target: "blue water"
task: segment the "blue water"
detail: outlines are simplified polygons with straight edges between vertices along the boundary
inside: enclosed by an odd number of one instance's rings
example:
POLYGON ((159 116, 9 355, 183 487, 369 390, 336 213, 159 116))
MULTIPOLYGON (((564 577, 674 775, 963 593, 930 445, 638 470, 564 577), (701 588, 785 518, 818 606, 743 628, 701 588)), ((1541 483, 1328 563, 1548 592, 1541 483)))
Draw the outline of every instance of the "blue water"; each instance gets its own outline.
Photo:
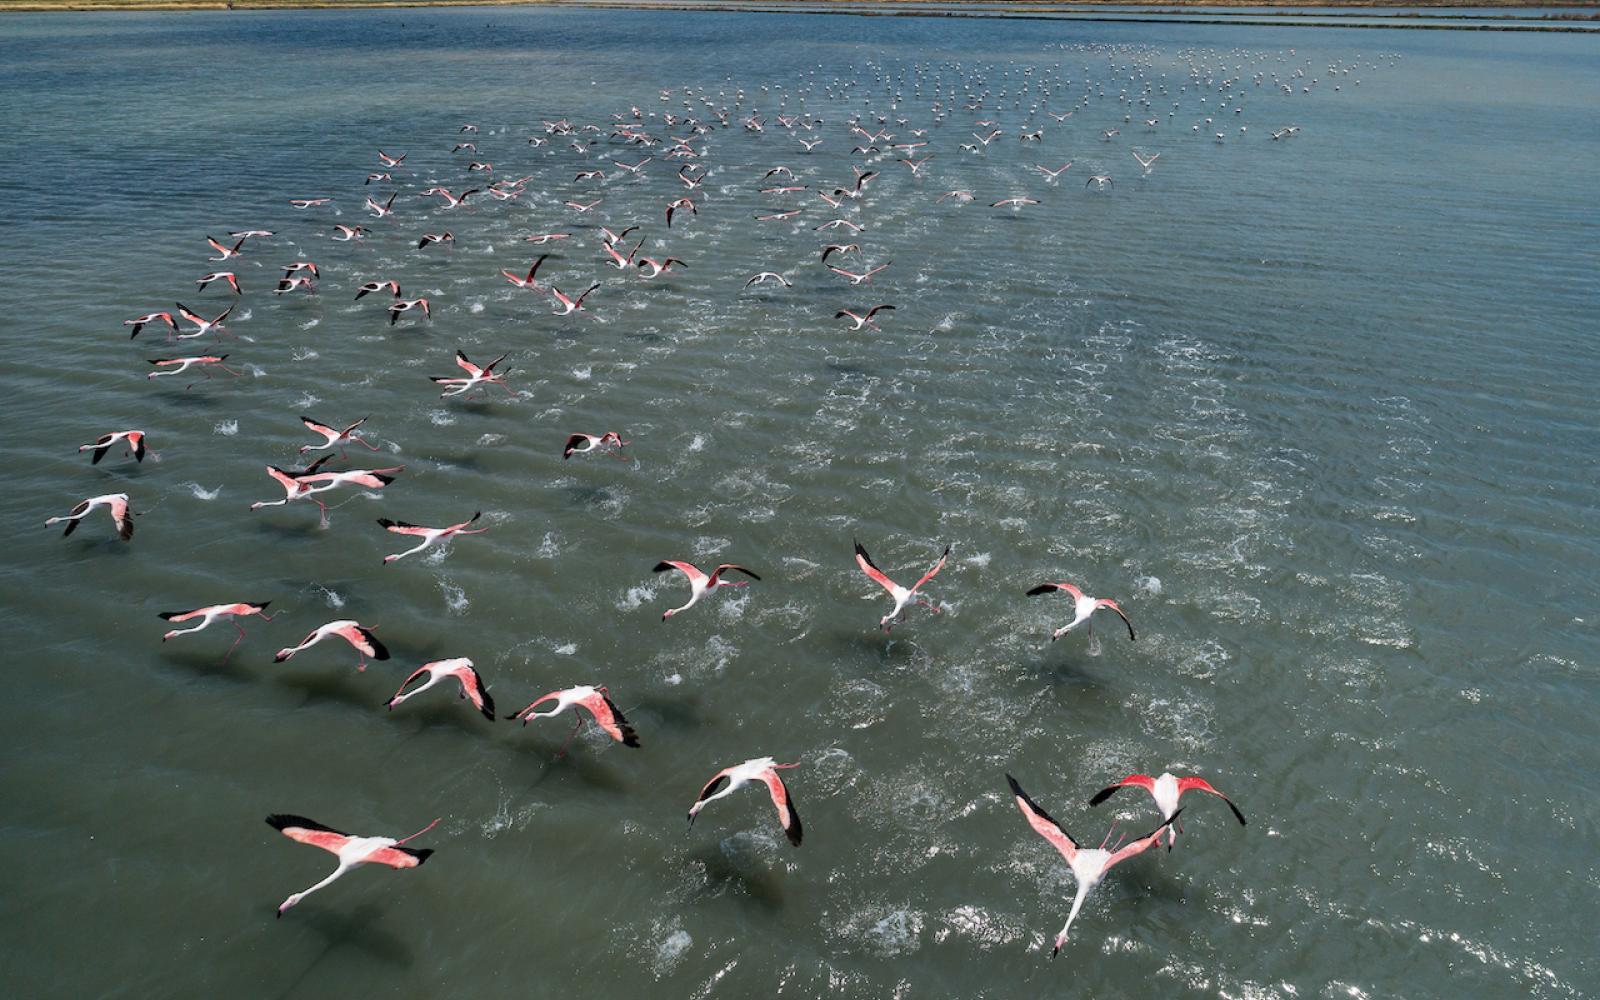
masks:
POLYGON ((4 979, 8 996, 848 996, 1582 997, 1595 995, 1597 617, 1596 208, 1600 64, 1583 36, 592 10, 477 9, 156 15, 9 15, 0 24, 5 385, 2 624, 10 652, 0 776, 4 979), (1050 961, 1074 882, 1009 800, 1009 771, 1080 840, 1149 830, 1156 810, 1133 791, 1091 810, 1093 791, 1132 771, 1204 774, 1247 814, 1186 797, 1182 839, 1115 868, 1050 961), (381 706, 418 664, 471 656, 506 714, 556 687, 604 683, 641 735, 635 751, 588 729, 557 762, 570 723, 492 724, 437 688, 389 713, 381 706), (663 208, 686 191, 661 146, 641 176, 576 183, 577 170, 647 155, 623 144, 529 146, 544 119, 608 125, 637 104, 651 135, 685 135, 660 114, 709 113, 730 113, 704 140, 699 215, 666 229, 663 208), (303 414, 366 425, 375 445, 335 464, 406 466, 384 491, 337 493, 326 524, 311 505, 248 510, 279 492, 262 467, 296 462, 303 414), (425 868, 356 871, 275 921, 274 907, 333 868, 261 821, 283 811, 357 833, 402 836, 441 816, 425 868), (881 174, 844 216, 867 226, 849 266, 893 262, 855 289, 816 262, 831 212, 816 198, 759 194, 776 164, 826 191, 866 161, 881 174), (791 848, 756 790, 713 804, 686 835, 683 812, 716 769, 769 753, 784 761, 806 840, 791 848), (234 296, 192 284, 213 267, 234 267, 244 288, 222 343, 128 336, 123 320, 176 302, 219 313, 234 296), (928 592, 945 610, 880 632, 888 601, 852 564, 852 538, 903 583, 954 547, 928 592), (160 611, 267 598, 285 619, 256 621, 226 664, 227 625, 163 644, 160 611), (763 578, 662 622, 685 588, 649 571, 658 559, 743 562, 763 578), (444 211, 421 188, 475 184, 453 146, 465 121, 497 178, 531 177, 520 199, 444 211), (524 234, 571 230, 540 273, 569 291, 603 282, 576 318, 498 277, 531 261, 524 234), (596 226, 627 226, 689 266, 652 284, 603 266, 596 226), (1108 618, 1052 644, 1067 602, 1022 592, 1047 579, 1118 599, 1139 630, 1129 643, 1108 618), (276 665, 271 653, 337 617, 375 625, 394 657, 357 673, 352 652, 326 644, 276 665), (394 564, 378 516, 445 525, 481 510, 491 531, 394 564), (506 361, 513 396, 439 400, 454 350, 506 361), (127 544, 98 515, 67 539, 41 525, 82 498, 117 491, 142 513, 127 544), (924 128, 933 158, 914 178, 893 152, 852 156, 851 114, 903 136, 924 128), (199 347, 227 352, 240 378, 147 380, 148 360, 199 347), (392 220, 361 210, 377 148, 408 153, 392 220), (396 324, 356 285, 389 276, 432 301, 432 320, 396 324), (149 432, 151 456, 90 464, 77 445, 126 426, 149 432), (632 461, 559 455, 568 433, 616 429, 632 461), (276 231, 224 266, 210 263, 204 237, 256 226, 276 231), (310 259, 323 271, 316 296, 272 294, 281 264, 310 259), (881 331, 850 331, 833 312, 879 303, 881 331), (775 117, 822 117, 809 155, 775 117), (982 118, 1006 133, 978 154, 961 150, 982 118), (786 273, 791 289, 742 290, 757 270, 786 273), (362 245, 332 242, 334 222, 370 227, 362 245), (447 229, 455 248, 416 250, 418 235, 447 229), (786 203, 806 206, 792 223, 752 219, 786 203), (1041 202, 1015 213, 987 206, 1012 195, 1041 202), (590 218, 561 205, 601 196, 590 218), (320 214, 286 201, 332 196, 320 214))

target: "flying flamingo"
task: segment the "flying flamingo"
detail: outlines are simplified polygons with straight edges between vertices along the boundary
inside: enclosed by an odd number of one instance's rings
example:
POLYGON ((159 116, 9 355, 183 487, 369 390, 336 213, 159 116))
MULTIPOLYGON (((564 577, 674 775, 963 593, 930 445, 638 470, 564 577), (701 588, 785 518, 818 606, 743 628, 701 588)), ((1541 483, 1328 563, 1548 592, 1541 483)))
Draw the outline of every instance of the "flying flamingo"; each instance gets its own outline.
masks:
POLYGON ((397 288, 395 301, 387 307, 390 318, 389 326, 394 326, 401 314, 416 308, 420 308, 424 316, 431 320, 431 311, 429 299, 425 297, 409 300, 399 298, 397 288))
POLYGON ((307 429, 325 439, 321 444, 302 446, 299 450, 300 455, 310 451, 319 451, 339 447, 343 456, 343 446, 347 443, 356 443, 376 452, 380 449, 352 433, 367 421, 368 417, 364 417, 341 430, 329 425, 324 424, 306 416, 301 416, 300 419, 307 429))
POLYGON ((274 663, 285 662, 297 654, 330 637, 342 638, 358 651, 361 657, 357 669, 362 672, 367 668, 366 657, 371 657, 376 660, 386 660, 390 658, 390 653, 369 628, 353 620, 336 620, 325 624, 312 631, 298 645, 278 650, 274 657, 274 663))
POLYGON ((862 545, 857 541, 855 545, 856 560, 862 571, 871 579, 890 592, 895 601, 894 609, 880 620, 880 624, 886 633, 891 630, 895 621, 912 601, 940 614, 941 608, 919 596, 920 588, 941 571, 952 548, 947 545, 935 565, 909 589, 898 585, 877 568, 862 545))
POLYGON ((1063 855, 1074 874, 1077 884, 1077 890, 1067 921, 1055 939, 1051 957, 1058 953, 1066 941, 1068 932, 1086 898, 1116 864, 1142 853, 1158 843, 1162 833, 1176 817, 1176 813, 1150 833, 1112 851, 1104 850, 1105 840, 1099 848, 1084 849, 1051 817, 1027 795, 1013 777, 1007 773, 1007 780, 1017 803, 1032 829, 1043 837, 1063 855))
POLYGON ((177 335, 177 339, 193 339, 204 335, 209 332, 215 335, 215 331, 225 329, 223 323, 235 307, 231 305, 215 318, 208 320, 177 302, 176 307, 181 318, 195 325, 197 329, 190 333, 177 335))
POLYGON ((668 271, 675 265, 686 268, 687 266, 682 260, 670 256, 661 261, 648 257, 641 257, 636 261, 635 265, 639 270, 641 278, 647 280, 653 279, 668 271))
POLYGON ((136 318, 124 321, 123 325, 132 327, 130 339, 136 338, 145 325, 160 322, 165 323, 169 328, 168 336, 177 331, 178 327, 171 313, 167 312, 152 312, 136 318))
POLYGON ((827 265, 828 269, 834 273, 849 280, 852 286, 858 285, 864 282, 870 283, 873 275, 889 266, 893 262, 887 262, 873 267, 861 273, 852 272, 833 265, 827 265))
POLYGON ((215 271, 206 274, 197 279, 198 290, 203 290, 211 283, 217 281, 225 281, 229 286, 234 294, 241 294, 240 287, 235 273, 230 271, 215 271))
POLYGON ((301 477, 316 474, 322 465, 333 457, 326 455, 318 459, 305 469, 289 471, 268 464, 265 468, 269 476, 283 487, 286 495, 284 499, 275 501, 259 501, 251 504, 250 510, 255 510, 267 506, 282 506, 296 499, 307 498, 318 504, 326 517, 327 507, 312 494, 317 492, 309 484, 301 481, 301 477))
POLYGON ((389 288, 394 298, 398 299, 401 295, 401 288, 398 282, 392 280, 382 281, 375 280, 366 282, 359 286, 355 299, 358 300, 368 294, 389 288))
POLYGON ((95 509, 103 506, 107 508, 115 524, 120 538, 125 541, 131 540, 134 528, 129 507, 129 496, 125 493, 115 493, 88 498, 81 501, 71 509, 68 515, 50 517, 45 523, 46 528, 64 521, 68 523, 63 533, 63 537, 70 536, 80 521, 95 509))
POLYGON ((412 697, 449 678, 453 678, 460 684, 460 697, 469 700, 488 720, 495 720, 495 709, 494 702, 471 659, 463 657, 427 662, 410 674, 386 705, 390 710, 412 697), (428 681, 408 692, 404 693, 407 686, 424 674, 428 675, 428 681))
POLYGON ((488 527, 468 530, 468 526, 476 522, 481 516, 481 511, 476 513, 469 520, 441 528, 430 528, 409 523, 382 518, 376 519, 378 523, 387 530, 402 535, 409 535, 422 538, 421 544, 397 554, 386 555, 382 561, 387 564, 422 550, 441 540, 447 539, 457 534, 473 534, 487 532, 488 527))
POLYGON ((474 389, 492 385, 498 385, 514 398, 515 394, 504 382, 504 374, 494 372, 494 368, 509 355, 503 354, 484 366, 479 366, 471 362, 459 349, 455 357, 457 365, 467 373, 467 377, 431 376, 430 381, 449 387, 442 393, 440 398, 461 395, 474 389))
POLYGON ((393 214, 393 204, 397 195, 392 193, 386 201, 381 205, 369 196, 365 199, 364 207, 371 211, 376 218, 384 218, 393 214))
POLYGON ((801 843, 803 831, 800 818, 787 789, 777 771, 797 767, 798 763, 779 764, 771 757, 749 759, 741 764, 722 769, 706 784, 687 814, 690 827, 701 810, 711 802, 729 795, 750 782, 758 781, 766 785, 784 831, 791 844, 797 846, 801 843), (725 784, 721 791, 715 790, 725 784))
POLYGON ((146 452, 145 433, 140 430, 128 430, 101 435, 94 443, 82 445, 78 448, 79 453, 92 450, 93 454, 91 464, 98 464, 108 451, 120 441, 125 443, 129 450, 128 454, 141 463, 146 452))
POLYGON ((620 454, 616 451, 632 442, 622 440, 617 432, 607 432, 599 436, 579 432, 573 434, 568 438, 563 453, 563 459, 569 459, 574 454, 584 454, 599 450, 621 460, 627 461, 627 457, 620 454))
POLYGON ((570 707, 574 710, 575 727, 556 756, 558 760, 564 756, 572 740, 580 730, 584 720, 577 710, 581 707, 589 712, 597 724, 614 740, 634 749, 640 746, 637 734, 618 707, 611 701, 605 686, 579 686, 551 692, 539 698, 509 718, 522 721, 524 725, 533 720, 553 717, 570 707), (553 699, 556 706, 545 712, 534 712, 536 707, 553 699))
POLYGON ((404 153, 397 157, 393 157, 387 154, 380 148, 377 153, 378 157, 385 167, 393 168, 401 165, 409 153, 404 153))
POLYGON ((267 816, 266 822, 292 840, 327 850, 338 858, 338 866, 332 874, 304 891, 291 894, 277 909, 278 917, 312 893, 327 886, 347 872, 364 864, 375 863, 398 869, 414 868, 421 865, 434 853, 432 849, 409 849, 402 845, 429 831, 441 820, 436 819, 426 827, 411 836, 397 840, 386 837, 357 837, 345 834, 304 817, 282 814, 267 816))
POLYGON ((172 623, 201 619, 200 624, 188 629, 174 629, 165 633, 162 638, 163 642, 175 637, 204 630, 217 620, 226 619, 236 627, 238 635, 221 661, 226 662, 245 634, 245 630, 232 619, 256 615, 269 622, 277 616, 268 616, 265 612, 271 601, 211 605, 188 611, 159 613, 158 617, 172 623))
MULTIPOLYGON (((1027 596, 1035 596, 1057 590, 1064 591, 1074 598, 1074 617, 1071 622, 1053 632, 1052 641, 1057 640, 1077 626, 1089 621, 1092 614, 1101 607, 1108 608, 1121 617, 1128 629, 1130 641, 1135 640, 1136 636, 1130 620, 1115 601, 1107 599, 1099 599, 1087 596, 1075 584, 1063 583, 1043 583, 1027 591, 1027 596)), ((1092 633, 1092 624, 1088 630, 1092 633)))
MULTIPOLYGON (((146 377, 152 379, 158 377, 183 374, 193 367, 198 366, 205 377, 210 378, 209 369, 214 366, 220 368, 234 377, 239 377, 241 373, 228 368, 221 363, 227 359, 228 355, 212 356, 209 355, 154 359, 148 359, 150 364, 166 370, 152 372, 146 377)), ((192 381, 185 389, 193 388, 192 381)))
POLYGON ((893 311, 895 306, 887 304, 882 304, 871 307, 865 314, 859 314, 851 310, 841 309, 836 312, 835 318, 847 317, 853 322, 852 331, 858 331, 865 327, 881 331, 877 324, 873 322, 873 316, 881 311, 893 311))
POLYGON ((551 291, 552 296, 561 304, 553 314, 560 316, 570 315, 574 312, 583 310, 583 303, 590 293, 601 286, 599 282, 594 282, 586 290, 575 299, 568 298, 558 287, 552 286, 551 291))
POLYGON ((691 586, 691 599, 683 606, 665 611, 662 617, 663 621, 690 608, 708 593, 722 587, 748 587, 747 581, 733 582, 724 581, 719 578, 724 571, 736 571, 758 581, 762 578, 746 568, 733 564, 721 564, 708 576, 689 563, 680 561, 661 561, 653 569, 654 573, 675 570, 684 574, 691 586))
POLYGON ((246 239, 241 238, 230 248, 207 235, 207 243, 218 252, 219 256, 207 258, 213 262, 221 262, 241 255, 241 249, 246 239))
POLYGON ((550 254, 543 254, 537 258, 529 269, 525 277, 520 277, 515 273, 508 270, 502 270, 501 274, 516 287, 520 289, 532 289, 542 291, 542 287, 536 283, 535 276, 541 264, 548 258, 550 254))
MULTIPOLYGON (((1090 799, 1089 806, 1097 806, 1109 798, 1123 787, 1141 787, 1152 795, 1165 820, 1173 820, 1180 809, 1179 803, 1181 796, 1187 791, 1199 791, 1216 796, 1226 802, 1241 825, 1246 825, 1245 817, 1229 798, 1212 786, 1204 779, 1197 777, 1178 778, 1164 771, 1159 777, 1154 778, 1141 774, 1133 774, 1103 789, 1090 799)), ((1168 851, 1174 847, 1179 828, 1175 825, 1168 827, 1168 851)))

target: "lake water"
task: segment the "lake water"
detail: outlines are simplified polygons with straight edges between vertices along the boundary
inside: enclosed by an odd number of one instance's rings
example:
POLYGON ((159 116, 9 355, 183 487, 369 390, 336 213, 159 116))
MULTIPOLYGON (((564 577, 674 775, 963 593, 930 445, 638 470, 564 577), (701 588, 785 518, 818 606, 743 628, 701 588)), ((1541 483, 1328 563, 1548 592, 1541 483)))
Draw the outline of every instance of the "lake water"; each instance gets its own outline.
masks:
POLYGON ((584 10, 469 10, 5 17, 0 44, 5 375, 4 729, 0 972, 15 997, 643 996, 650 997, 1580 997, 1598 994, 1596 710, 1600 710, 1597 184, 1600 61, 1583 36, 584 10), (1136 789, 1090 810, 1089 796, 1129 772, 1207 776, 1250 820, 1189 795, 1179 844, 1116 867, 1050 961, 1074 882, 1006 793, 1008 771, 1081 841, 1152 828, 1157 812, 1136 789), (472 657, 505 715, 554 688, 605 683, 644 744, 628 750, 589 728, 557 762, 570 722, 491 723, 439 688, 387 713, 382 704, 421 662, 472 657), (544 119, 603 123, 637 105, 652 136, 687 134, 658 116, 708 110, 730 116, 694 145, 708 169, 695 216, 664 226, 665 204, 687 192, 661 146, 639 175, 575 183, 577 170, 651 155, 620 143, 529 145, 544 119), (383 493, 339 493, 326 527, 310 505, 248 510, 279 492, 262 467, 296 462, 301 414, 366 425, 383 455, 352 447, 348 464, 406 466, 383 493), (334 866, 261 822, 280 811, 357 833, 402 836, 441 816, 420 870, 357 870, 274 921, 275 906, 334 866), (128 336, 123 320, 182 301, 209 316, 234 298, 194 279, 230 266, 244 287, 221 349, 242 378, 147 380, 148 361, 215 343, 128 336), (881 173, 843 216, 867 227, 844 268, 893 263, 854 288, 817 263, 832 212, 812 194, 759 194, 770 166, 827 191, 867 160, 881 173), (713 804, 686 835, 683 813, 718 768, 769 753, 784 762, 806 841, 789 847, 758 790, 713 804), (954 546, 927 593, 945 608, 880 632, 888 601, 852 564, 852 538, 905 583, 954 546), (465 121, 497 178, 532 175, 521 199, 445 210, 418 190, 474 184, 453 146, 465 121), (763 578, 662 623, 686 588, 650 572, 660 559, 742 562, 763 578), (267 598, 282 619, 255 620, 227 665, 228 625, 162 644, 160 611, 267 598), (275 666, 271 653, 336 617, 375 625, 394 657, 357 673, 350 649, 325 644, 275 666), (1023 592, 1048 579, 1119 600, 1139 631, 1130 643, 1110 615, 1052 644, 1069 602, 1023 592), (642 225, 646 253, 688 263, 653 283, 605 267, 596 226, 642 225), (560 230, 540 276, 572 291, 603 282, 575 317, 500 279, 540 253, 522 235, 560 230), (404 546, 376 517, 446 525, 481 510, 491 531, 385 566, 404 546), (514 394, 439 400, 454 350, 505 361, 514 394), (41 525, 82 498, 118 491, 143 515, 129 544, 98 513, 69 539, 41 525), (933 159, 914 177, 893 152, 852 156, 851 115, 870 131, 924 129, 933 159), (388 326, 380 296, 352 301, 359 282, 394 277, 433 314, 388 326), (150 457, 89 463, 78 444, 132 426, 149 432, 150 457), (567 433, 615 429, 634 460, 560 456, 567 433), (274 229, 228 265, 209 264, 205 235, 274 229), (279 265, 318 262, 318 294, 273 295, 279 265), (379 149, 409 153, 392 184, 362 185, 379 149), (880 330, 851 331, 833 312, 881 303, 880 330), (808 154, 776 116, 823 118, 808 154), (365 193, 400 191, 391 220, 361 210, 365 193), (369 226, 363 244, 332 242, 334 223, 369 226), (784 272, 793 287, 741 287, 759 270, 784 272), (416 250, 419 234, 447 229, 455 248, 416 250), (791 222, 753 220, 786 203, 805 207, 791 222), (979 119, 1005 134, 970 153, 979 119), (1055 184, 1031 167, 1074 162, 1055 184), (581 217, 562 201, 604 199, 581 217))

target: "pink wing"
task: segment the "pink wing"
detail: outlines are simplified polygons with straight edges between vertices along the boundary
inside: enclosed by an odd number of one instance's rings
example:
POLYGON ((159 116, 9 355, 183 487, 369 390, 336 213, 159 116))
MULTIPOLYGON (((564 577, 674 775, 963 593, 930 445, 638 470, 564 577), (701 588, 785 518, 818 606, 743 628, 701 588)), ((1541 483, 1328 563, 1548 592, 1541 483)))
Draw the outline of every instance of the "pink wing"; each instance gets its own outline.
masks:
POLYGON ((437 530, 405 522, 395 521, 384 518, 378 518, 378 523, 387 530, 391 532, 404 535, 423 536, 437 530))
POLYGON ((1180 796, 1184 793, 1192 790, 1199 791, 1219 797, 1226 802, 1241 825, 1246 825, 1245 817, 1226 795, 1217 790, 1204 779, 1197 777, 1185 777, 1178 780, 1178 788, 1180 796))
POLYGON ((495 717, 493 700, 476 670, 470 666, 461 666, 452 671, 461 686, 463 695, 483 714, 492 721, 495 717))
POLYGON ((919 590, 921 586, 937 575, 944 566, 949 554, 951 550, 949 545, 947 545, 937 563, 925 574, 919 579, 917 583, 912 589, 914 591, 919 590))
POLYGON ((361 860, 366 863, 376 863, 399 869, 416 867, 423 863, 432 852, 428 850, 413 850, 397 847, 385 847, 372 851, 361 860))
POLYGON ((1150 833, 1128 844, 1112 854, 1105 864, 1107 870, 1119 863, 1142 853, 1157 844, 1167 827, 1184 811, 1180 809, 1150 833))
POLYGON ((1070 864, 1075 858, 1079 849, 1077 842, 1050 816, 1027 795, 1013 777, 1007 774, 1007 781, 1015 797, 1015 801, 1033 829, 1055 847, 1070 864))
POLYGON ((1069 583, 1043 583, 1031 589, 1026 593, 1030 596, 1046 593, 1052 590, 1060 590, 1072 595, 1075 600, 1082 598, 1083 592, 1077 587, 1069 583))
POLYGON ((870 556, 857 540, 855 544, 856 561, 863 572, 871 579, 892 593, 898 589, 896 584, 872 563, 870 556))
POLYGON ((350 839, 350 836, 303 817, 293 815, 275 814, 267 817, 267 823, 291 839, 297 842, 319 847, 336 855, 350 839))
POLYGON ((654 572, 662 572, 671 569, 684 573, 691 583, 697 586, 708 580, 707 576, 690 563, 678 561, 661 561, 654 568, 654 572))
POLYGON ((1100 804, 1124 787, 1139 787, 1153 794, 1155 781, 1149 776, 1141 774, 1132 774, 1120 781, 1103 789, 1094 795, 1089 803, 1092 807, 1100 804))
POLYGON ((476 365, 470 362, 462 352, 458 350, 456 354, 456 364, 470 375, 476 377, 482 375, 482 370, 476 365))
POLYGON ((631 747, 638 747, 639 743, 636 733, 619 710, 601 690, 596 691, 578 702, 594 716, 596 721, 613 739, 631 747))
POLYGON ((769 769, 761 773, 760 778, 767 786, 773 803, 777 810, 779 819, 791 844, 798 847, 802 841, 803 830, 800 818, 790 799, 787 789, 776 771, 769 769))

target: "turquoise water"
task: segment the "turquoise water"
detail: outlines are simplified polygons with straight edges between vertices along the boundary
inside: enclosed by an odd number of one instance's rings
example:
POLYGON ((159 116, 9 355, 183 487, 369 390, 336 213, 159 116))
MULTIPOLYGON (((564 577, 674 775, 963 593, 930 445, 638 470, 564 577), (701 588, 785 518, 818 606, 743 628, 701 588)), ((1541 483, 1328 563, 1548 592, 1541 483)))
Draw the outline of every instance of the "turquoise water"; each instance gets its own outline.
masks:
POLYGON ((0 775, 4 979, 12 996, 848 996, 1583 997, 1600 991, 1594 948, 1597 660, 1596 176, 1600 63, 1582 36, 483 8, 479 10, 6 17, 0 43, 6 306, 4 637, 11 650, 0 775), (1241 829, 1218 801, 1185 801, 1183 838, 1114 869, 1050 961, 1074 883, 1007 796, 1007 771, 1082 841, 1153 827, 1154 807, 1132 791, 1090 810, 1089 796, 1124 773, 1204 774, 1250 818, 1241 829), (705 139, 698 215, 667 230, 661 213, 684 190, 662 148, 637 180, 614 167, 589 218, 560 204, 593 196, 576 170, 646 155, 621 144, 529 146, 542 121, 705 111, 702 98, 731 115, 705 139), (851 179, 850 114, 928 133, 922 174, 874 153, 853 264, 893 263, 857 289, 817 264, 826 207, 808 193, 792 223, 753 221, 784 201, 761 175, 781 163, 813 187, 851 179), (389 713, 381 706, 419 663, 470 656, 506 715, 554 688, 604 683, 641 736, 635 751, 587 730, 557 762, 570 723, 493 724, 437 688, 389 713), (384 491, 338 493, 326 526, 311 506, 248 510, 278 493, 262 466, 296 462, 302 413, 365 427, 383 455, 352 447, 347 465, 405 465, 384 491), (354 872, 275 921, 274 907, 333 868, 261 821, 287 811, 359 834, 402 836, 441 816, 425 868, 354 872), (211 315, 234 297, 195 278, 234 264, 243 288, 222 348, 242 378, 147 380, 148 360, 188 349, 120 324, 179 300, 211 315), (756 790, 714 804, 686 834, 683 813, 716 769, 767 753, 784 761, 806 840, 791 848, 756 790), (852 538, 903 583, 954 547, 928 594, 946 609, 880 632, 888 601, 852 564, 852 538), (1066 601, 1022 594, 1040 580, 1071 580, 1121 603, 1139 630, 1131 644, 1111 625, 1050 643, 1066 601), (444 211, 418 190, 472 184, 453 146, 465 121, 497 177, 532 176, 521 199, 444 211), (659 559, 742 562, 763 578, 662 623, 685 589, 649 571, 659 559), (159 612, 233 600, 272 600, 226 664, 227 625, 162 644, 159 612), (652 283, 605 267, 595 226, 628 226, 689 265, 652 283), (357 673, 352 651, 326 644, 275 665, 271 653, 337 617, 375 625, 394 657, 357 673), (569 291, 603 283, 574 318, 498 277, 532 260, 524 234, 570 230, 539 273, 569 291), (42 523, 82 498, 118 491, 142 514, 131 543, 94 518, 66 540, 42 523), (505 362, 514 398, 438 399, 454 350, 505 362), (491 531, 385 567, 404 546, 376 517, 446 525, 481 510, 491 531), (432 301, 432 319, 390 325, 359 282, 391 277, 432 301), (361 210, 377 148, 407 153, 393 220, 361 210), (77 445, 126 426, 148 431, 151 456, 90 464, 77 445), (634 461, 559 455, 568 433, 614 429, 634 461), (323 271, 316 296, 272 294, 280 264, 311 259, 323 271), (205 235, 274 229, 229 265, 209 263, 205 235), (825 142, 809 155, 774 119, 804 110, 825 142), (879 331, 852 332, 833 312, 883 302, 879 331), (1005 130, 983 153, 963 152, 980 117, 1005 130), (782 271, 793 287, 742 290, 757 270, 782 271), (370 227, 360 246, 331 241, 333 224, 370 227), (416 250, 418 235, 447 229, 455 248, 416 250), (1042 202, 1015 213, 987 206, 1012 195, 1042 202), (1074 161, 1055 185, 1030 168, 1074 161), (286 202, 332 196, 320 215, 286 202))

